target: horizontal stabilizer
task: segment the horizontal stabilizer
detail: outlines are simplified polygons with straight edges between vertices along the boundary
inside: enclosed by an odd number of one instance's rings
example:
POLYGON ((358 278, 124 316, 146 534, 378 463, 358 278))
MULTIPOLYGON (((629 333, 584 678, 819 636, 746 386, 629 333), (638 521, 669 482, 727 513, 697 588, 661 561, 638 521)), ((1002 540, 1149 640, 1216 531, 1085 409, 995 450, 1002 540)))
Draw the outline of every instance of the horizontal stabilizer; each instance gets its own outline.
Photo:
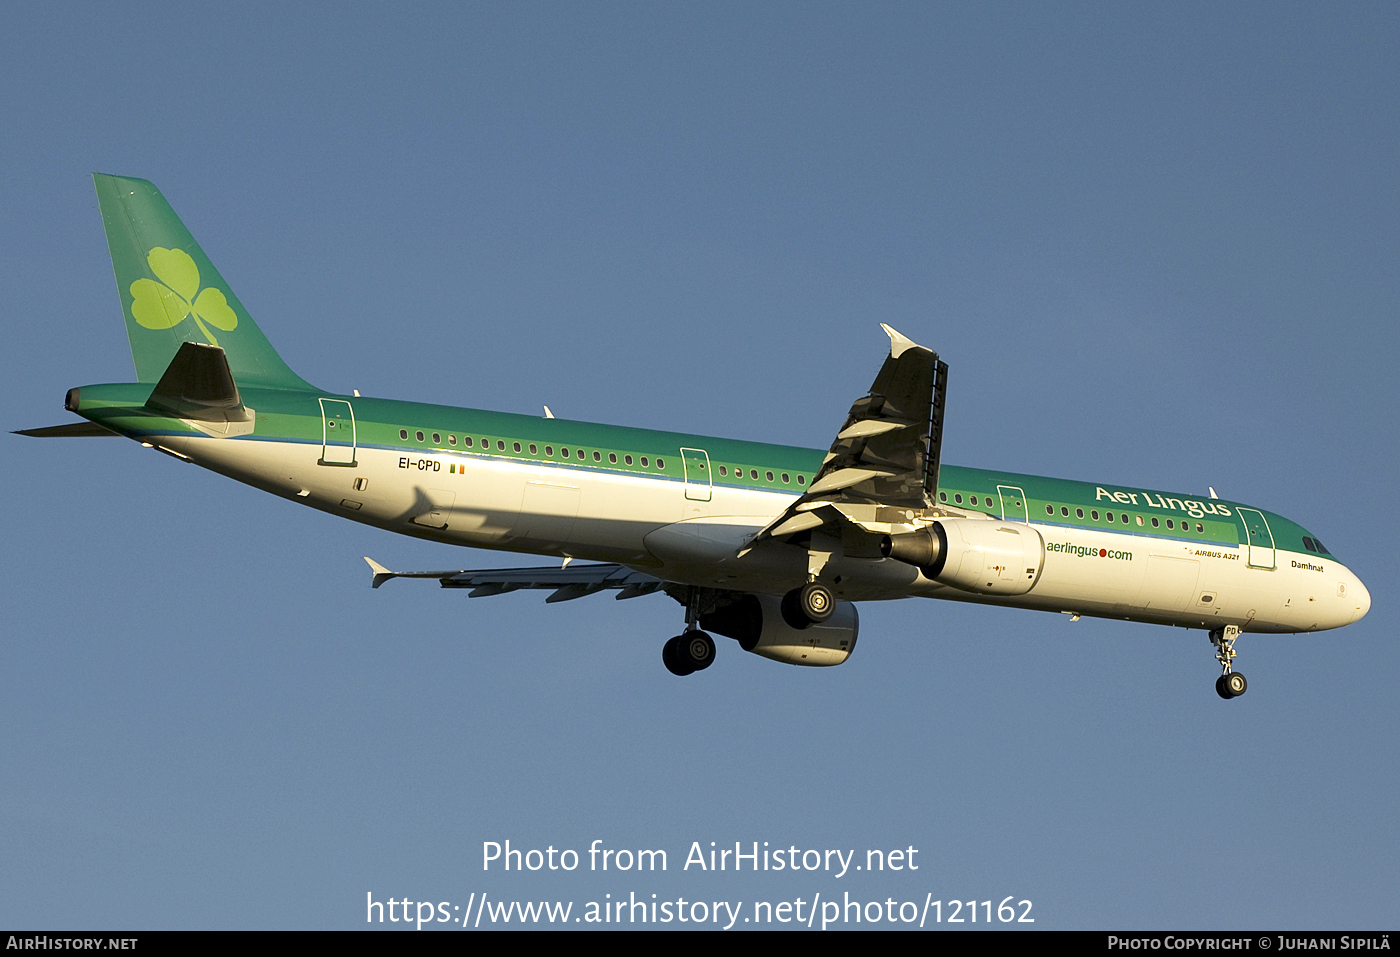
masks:
POLYGON ((185 341, 181 346, 157 384, 146 404, 149 408, 185 419, 209 422, 246 422, 252 416, 243 404, 223 348, 185 341))
POLYGON ((17 430, 13 433, 34 437, 79 437, 118 436, 119 434, 95 423, 85 421, 63 425, 22 430, 17 430))

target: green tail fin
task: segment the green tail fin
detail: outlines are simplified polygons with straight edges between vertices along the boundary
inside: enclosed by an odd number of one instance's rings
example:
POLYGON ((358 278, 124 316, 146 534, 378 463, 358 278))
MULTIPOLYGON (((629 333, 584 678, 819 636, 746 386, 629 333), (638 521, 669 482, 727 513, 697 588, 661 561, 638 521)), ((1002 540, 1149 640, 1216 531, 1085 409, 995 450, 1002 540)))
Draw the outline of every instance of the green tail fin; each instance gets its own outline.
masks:
POLYGON ((184 342, 205 343, 223 348, 234 379, 245 386, 305 390, 316 389, 293 372, 279 356, 162 195, 149 181, 94 173, 95 184, 139 382, 158 382, 184 342))

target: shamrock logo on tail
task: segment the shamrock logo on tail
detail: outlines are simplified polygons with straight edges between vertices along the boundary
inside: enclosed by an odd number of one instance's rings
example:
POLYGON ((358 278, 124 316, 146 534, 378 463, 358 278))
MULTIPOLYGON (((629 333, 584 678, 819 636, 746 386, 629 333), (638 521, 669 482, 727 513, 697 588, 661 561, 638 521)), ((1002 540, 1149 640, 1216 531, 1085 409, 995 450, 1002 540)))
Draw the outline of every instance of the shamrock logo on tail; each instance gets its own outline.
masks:
POLYGON ((224 331, 232 331, 237 325, 237 317, 220 290, 213 288, 200 289, 199 269, 193 259, 184 250, 155 247, 148 252, 147 263, 160 282, 142 278, 131 284, 130 291, 133 297, 132 315, 141 326, 152 329, 170 329, 191 315, 211 345, 218 346, 218 341, 205 324, 206 322, 224 331))

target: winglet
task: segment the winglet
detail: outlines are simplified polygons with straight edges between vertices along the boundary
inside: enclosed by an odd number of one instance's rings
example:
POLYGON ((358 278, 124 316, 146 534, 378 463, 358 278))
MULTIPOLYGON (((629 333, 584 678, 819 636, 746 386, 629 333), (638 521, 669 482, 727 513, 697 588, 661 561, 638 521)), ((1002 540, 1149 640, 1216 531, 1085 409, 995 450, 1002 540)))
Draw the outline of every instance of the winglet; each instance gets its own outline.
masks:
POLYGON ((925 348, 909 339, 887 324, 881 322, 881 326, 891 340, 891 357, 896 359, 910 349, 920 349, 925 348))
POLYGON ((364 556, 364 560, 368 563, 373 572, 372 588, 377 588, 391 578, 398 577, 397 574, 376 562, 367 556, 364 556))

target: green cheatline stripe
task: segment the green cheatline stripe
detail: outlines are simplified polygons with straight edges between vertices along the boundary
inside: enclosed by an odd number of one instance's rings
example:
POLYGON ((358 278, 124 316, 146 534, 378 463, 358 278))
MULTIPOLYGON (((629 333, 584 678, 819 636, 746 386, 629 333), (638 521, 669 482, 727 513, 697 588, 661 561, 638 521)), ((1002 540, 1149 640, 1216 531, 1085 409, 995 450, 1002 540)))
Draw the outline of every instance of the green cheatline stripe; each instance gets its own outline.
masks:
MULTIPOLYGON (((812 479, 825 453, 821 450, 539 417, 352 396, 321 396, 351 403, 357 418, 357 446, 391 450, 397 454, 474 455, 550 466, 682 481, 685 477, 680 448, 704 449, 711 463, 710 482, 721 487, 801 494, 798 475, 812 479), (399 441, 399 429, 459 435, 505 442, 507 451, 416 446, 399 441), (530 443, 570 447, 570 462, 512 451, 517 440, 525 451, 530 443), (641 455, 653 460, 659 456, 666 462, 666 469, 640 468, 641 455), (719 465, 746 470, 743 480, 717 474, 719 465), (794 484, 782 485, 779 477, 787 470, 794 484), (578 447, 589 453, 585 461, 574 460, 578 447), (616 466, 605 461, 611 451, 620 457, 616 466), (621 458, 630 453, 637 464, 627 467, 621 458), (602 452, 603 462, 593 463, 591 452, 602 452), (773 470, 776 480, 769 485, 763 476, 773 470), (749 475, 755 468, 762 477, 755 482, 749 475)), ((1234 511, 1238 503, 1128 486, 1108 486, 1109 491, 1139 494, 1138 506, 1104 502, 1095 493, 1104 486, 1071 480, 945 465, 941 473, 941 488, 950 498, 963 494, 966 509, 971 495, 979 496, 979 510, 1000 515, 1000 504, 982 506, 983 498, 995 500, 998 485, 1022 489, 1031 522, 1046 523, 1053 519, 1043 513, 1047 504, 1085 509, 1084 520, 1053 516, 1055 526, 1141 534, 1166 539, 1208 540, 1233 545, 1245 541, 1236 516, 1193 517, 1190 532, 1136 526, 1136 517, 1182 520, 1188 516, 1181 510, 1156 508, 1157 501, 1224 505, 1234 511), (1088 517, 1094 509, 1132 515, 1132 525, 1095 523, 1088 517), (1195 520, 1210 531, 1194 532, 1195 520)), ((255 388, 244 389, 244 402, 258 411, 258 434, 234 441, 282 440, 321 445, 324 428, 316 395, 255 388)), ((129 434, 191 434, 178 420, 152 418, 136 412, 149 394, 150 384, 117 384, 83 387, 84 413, 129 434)), ((1278 547, 1303 551, 1302 538, 1312 533, 1278 514, 1264 511, 1278 547)))

